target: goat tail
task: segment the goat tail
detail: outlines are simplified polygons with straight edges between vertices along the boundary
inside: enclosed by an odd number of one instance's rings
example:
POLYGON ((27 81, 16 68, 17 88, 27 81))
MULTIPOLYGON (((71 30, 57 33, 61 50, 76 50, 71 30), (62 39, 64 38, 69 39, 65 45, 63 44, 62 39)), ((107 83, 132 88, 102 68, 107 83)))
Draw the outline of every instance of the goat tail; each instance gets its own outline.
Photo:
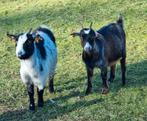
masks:
POLYGON ((120 13, 118 20, 116 21, 118 25, 120 25, 121 28, 123 28, 123 24, 124 20, 123 22, 123 17, 120 13))

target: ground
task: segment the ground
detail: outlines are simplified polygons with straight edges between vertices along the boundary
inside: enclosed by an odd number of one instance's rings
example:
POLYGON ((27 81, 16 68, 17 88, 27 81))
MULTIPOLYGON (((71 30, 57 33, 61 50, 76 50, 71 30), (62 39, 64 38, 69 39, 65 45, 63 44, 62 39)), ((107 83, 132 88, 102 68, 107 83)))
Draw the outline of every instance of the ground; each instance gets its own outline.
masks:
MULTIPOLYGON (((147 0, 70 0, 0 0, 0 121, 45 121, 51 120, 55 121, 147 121, 147 28, 147 0), (37 27, 43 24, 49 26, 53 31, 55 35, 58 48, 58 63, 55 78, 55 94, 50 94, 46 87, 44 97, 45 105, 42 109, 38 109, 33 113, 28 110, 28 100, 26 88, 21 81, 19 73, 19 61, 15 55, 15 43, 6 37, 6 32, 17 33, 28 31, 31 28, 35 29, 37 27), (93 23, 93 28, 96 30, 105 25, 116 20, 120 12, 124 17, 124 24, 127 37, 127 84, 123 88, 121 85, 121 77, 120 66, 118 62, 116 73, 116 77, 113 83, 110 84, 110 92, 106 95, 102 95, 101 92, 102 82, 99 75, 99 69, 95 69, 93 84, 93 93, 87 96, 84 96, 86 85, 86 70, 81 58, 81 54, 82 50, 79 38, 73 38, 69 35, 72 31, 80 31, 82 23, 87 28, 92 21, 93 23), (51 100, 55 101, 53 104, 51 100)), ((35 100, 37 97, 35 94, 35 100)))

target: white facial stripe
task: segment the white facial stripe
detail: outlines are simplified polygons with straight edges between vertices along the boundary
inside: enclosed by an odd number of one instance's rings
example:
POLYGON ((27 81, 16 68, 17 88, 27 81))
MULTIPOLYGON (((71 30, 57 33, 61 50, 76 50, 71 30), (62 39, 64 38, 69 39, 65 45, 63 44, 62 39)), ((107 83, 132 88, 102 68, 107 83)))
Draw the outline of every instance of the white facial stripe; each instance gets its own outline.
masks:
POLYGON ((90 42, 86 42, 85 47, 84 45, 84 50, 87 51, 91 50, 92 48, 92 46, 88 43, 90 42))
POLYGON ((26 33, 24 34, 20 36, 19 36, 16 48, 16 55, 18 56, 19 53, 25 54, 25 52, 23 48, 23 44, 25 43, 27 39, 27 35, 26 34, 28 33, 26 33))
POLYGON ((89 28, 88 30, 84 30, 85 35, 86 34, 89 34, 90 30, 89 28))

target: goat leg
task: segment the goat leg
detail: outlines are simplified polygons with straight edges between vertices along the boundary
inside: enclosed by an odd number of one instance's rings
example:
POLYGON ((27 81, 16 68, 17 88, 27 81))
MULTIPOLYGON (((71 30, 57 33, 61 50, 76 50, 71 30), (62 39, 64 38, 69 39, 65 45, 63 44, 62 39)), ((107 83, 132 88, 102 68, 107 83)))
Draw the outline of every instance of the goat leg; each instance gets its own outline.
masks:
POLYGON ((122 58, 120 61, 121 66, 122 78, 122 85, 124 86, 126 83, 126 79, 125 75, 126 69, 126 58, 122 58))
POLYGON ((105 67, 101 69, 101 76, 103 83, 102 94, 105 94, 109 92, 109 88, 107 80, 107 67, 105 67))
POLYGON ((52 77, 49 81, 49 92, 52 93, 54 92, 54 85, 53 81, 54 83, 54 78, 52 77))
POLYGON ((110 76, 108 80, 109 82, 113 82, 113 81, 115 77, 115 70, 116 64, 115 64, 111 66, 110 69, 110 76))
POLYGON ((29 105, 29 109, 33 111, 35 110, 34 96, 34 85, 33 84, 29 84, 28 86, 27 84, 27 88, 29 97, 30 104, 29 105))
POLYGON ((44 89, 40 90, 37 88, 38 98, 38 107, 43 107, 44 103, 43 98, 44 89))
POLYGON ((86 67, 87 71, 87 75, 88 79, 87 84, 86 94, 87 96, 90 92, 91 94, 92 88, 92 83, 91 83, 93 75, 93 68, 86 67))

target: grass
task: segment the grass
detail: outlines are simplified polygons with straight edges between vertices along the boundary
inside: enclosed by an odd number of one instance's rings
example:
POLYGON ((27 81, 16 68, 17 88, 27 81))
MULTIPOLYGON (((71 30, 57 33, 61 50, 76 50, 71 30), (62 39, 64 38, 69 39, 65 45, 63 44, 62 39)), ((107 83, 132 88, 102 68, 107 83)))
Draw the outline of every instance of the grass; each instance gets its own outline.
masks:
MULTIPOLYGON (((83 0, 75 0, 77 1, 69 0, 1 0, 0 3, 0 121, 5 121, 9 120, 14 121, 38 121, 42 120, 46 121, 50 120, 55 121, 106 121, 147 121, 147 28, 147 4, 146 0, 93 0, 89 1, 83 0), (47 24, 54 32, 57 40, 56 40, 58 47, 58 64, 55 79, 55 86, 56 94, 49 94, 47 87, 44 94, 45 104, 44 108, 38 109, 32 114, 28 109, 28 100, 26 88, 20 80, 19 71, 19 62, 15 55, 15 45, 6 36, 6 32, 19 33, 19 32, 28 31, 31 27, 35 28, 41 24, 47 24), (79 31, 81 28, 80 23, 83 23, 87 28, 92 20, 93 24, 93 28, 97 29, 108 23, 115 21, 119 13, 123 14, 125 21, 125 28, 127 36, 127 84, 125 87, 121 87, 121 73, 119 63, 117 66, 117 70, 116 77, 113 83, 110 84, 110 92, 106 95, 101 95, 101 80, 99 74, 99 70, 95 68, 95 72, 93 84, 93 93, 87 96, 83 96, 85 91, 86 83, 86 74, 85 67, 81 59, 81 50, 79 38, 73 38, 68 35, 74 31, 79 31), (56 104, 51 104, 49 99, 53 99, 56 104)), ((36 94, 34 98, 37 98, 36 94)))

